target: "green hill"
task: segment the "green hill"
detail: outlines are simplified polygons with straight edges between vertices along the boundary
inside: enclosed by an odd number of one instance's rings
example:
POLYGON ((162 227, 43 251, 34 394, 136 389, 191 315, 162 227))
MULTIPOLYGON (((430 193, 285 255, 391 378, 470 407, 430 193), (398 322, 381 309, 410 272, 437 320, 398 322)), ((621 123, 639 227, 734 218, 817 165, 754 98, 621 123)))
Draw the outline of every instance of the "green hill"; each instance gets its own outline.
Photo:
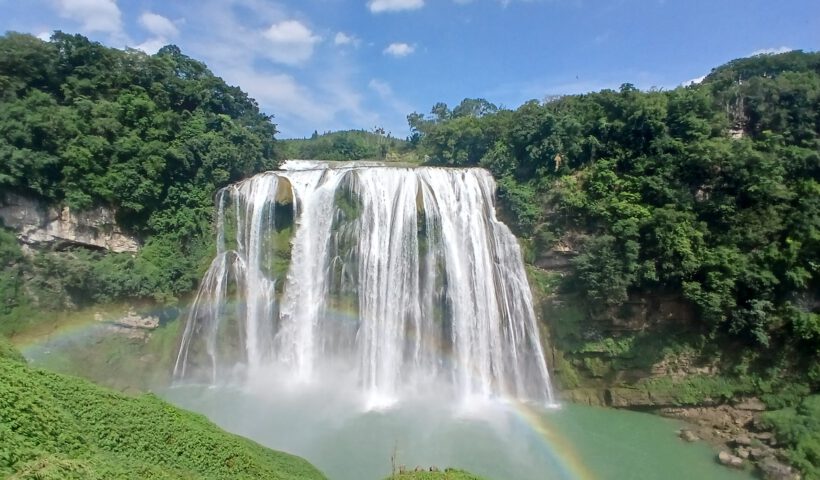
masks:
POLYGON ((150 394, 130 397, 94 385, 83 380, 31 368, 21 361, 19 355, 2 340, 0 347, 0 445, 0 475, 16 479, 114 479, 123 478, 182 479, 205 478, 308 480, 325 478, 318 470, 299 457, 267 449, 253 442, 222 431, 202 416, 178 409, 150 394))

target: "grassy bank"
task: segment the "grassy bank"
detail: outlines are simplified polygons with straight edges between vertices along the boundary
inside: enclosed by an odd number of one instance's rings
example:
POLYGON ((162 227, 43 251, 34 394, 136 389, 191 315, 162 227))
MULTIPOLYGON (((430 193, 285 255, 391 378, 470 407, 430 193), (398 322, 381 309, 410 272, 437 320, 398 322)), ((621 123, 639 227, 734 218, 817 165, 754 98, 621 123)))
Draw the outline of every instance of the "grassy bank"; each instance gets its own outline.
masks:
POLYGON ((83 479, 152 478, 258 478, 304 480, 325 478, 320 472, 301 458, 267 449, 253 442, 222 431, 202 416, 178 409, 150 394, 130 397, 94 385, 84 380, 28 367, 4 339, 0 345, 0 421, 0 475, 18 479, 36 478, 41 479, 74 478, 83 479))

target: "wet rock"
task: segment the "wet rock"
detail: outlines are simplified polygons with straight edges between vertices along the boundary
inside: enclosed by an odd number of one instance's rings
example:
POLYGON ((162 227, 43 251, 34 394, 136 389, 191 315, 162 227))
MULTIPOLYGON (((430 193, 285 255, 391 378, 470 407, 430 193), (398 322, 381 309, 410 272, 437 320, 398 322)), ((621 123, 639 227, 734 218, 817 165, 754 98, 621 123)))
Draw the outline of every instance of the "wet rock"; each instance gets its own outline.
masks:
POLYGON ((679 437, 683 440, 689 442, 694 442, 700 440, 700 439, 695 433, 688 429, 681 429, 679 432, 679 437))
POLYGON ((764 480, 798 480, 801 478, 799 474, 795 472, 793 468, 776 460, 775 458, 769 457, 758 464, 758 468, 762 471, 764 480))
POLYGON ((740 458, 745 460, 749 458, 750 456, 750 452, 748 448, 743 447, 739 447, 735 449, 735 454, 740 458))
POLYGON ((761 460, 767 457, 770 457, 774 455, 774 453, 772 449, 768 447, 764 446, 758 447, 753 447, 749 449, 750 456, 755 460, 761 460))
POLYGON ((742 468, 744 463, 743 459, 730 453, 726 451, 721 451, 718 455, 718 461, 722 464, 730 467, 737 468, 742 468))
POLYGON ((738 446, 748 446, 752 445, 752 439, 747 435, 738 435, 733 439, 733 443, 738 446))
POLYGON ((754 433, 755 439, 756 438, 762 442, 771 442, 774 437, 774 436, 772 432, 760 432, 755 434, 754 433))
POLYGON ((655 406, 655 403, 646 391, 632 388, 617 387, 606 390, 607 405, 620 408, 635 407, 646 407, 655 406))

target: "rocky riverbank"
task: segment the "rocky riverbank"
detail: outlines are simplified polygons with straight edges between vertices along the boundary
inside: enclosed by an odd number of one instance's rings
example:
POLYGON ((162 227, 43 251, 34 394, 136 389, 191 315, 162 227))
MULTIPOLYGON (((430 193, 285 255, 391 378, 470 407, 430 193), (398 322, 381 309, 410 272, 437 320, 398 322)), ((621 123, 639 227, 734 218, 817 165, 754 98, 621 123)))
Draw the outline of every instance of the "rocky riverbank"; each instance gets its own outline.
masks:
POLYGON ((543 256, 530 266, 530 277, 543 326, 548 360, 553 371, 553 377, 564 401, 589 405, 643 411, 684 421, 687 425, 679 434, 684 441, 703 441, 715 447, 716 460, 730 468, 757 469, 764 479, 793 480, 801 478, 799 472, 790 465, 786 445, 780 444, 772 427, 761 418, 780 401, 776 388, 771 388, 767 398, 772 405, 760 398, 760 377, 748 374, 753 367, 742 359, 733 357, 731 345, 719 350, 705 347, 715 343, 703 340, 709 333, 702 330, 692 306, 678 297, 670 295, 636 295, 617 308, 592 311, 576 293, 561 290, 572 253, 564 250, 543 256), (742 376, 732 372, 748 372, 742 376))

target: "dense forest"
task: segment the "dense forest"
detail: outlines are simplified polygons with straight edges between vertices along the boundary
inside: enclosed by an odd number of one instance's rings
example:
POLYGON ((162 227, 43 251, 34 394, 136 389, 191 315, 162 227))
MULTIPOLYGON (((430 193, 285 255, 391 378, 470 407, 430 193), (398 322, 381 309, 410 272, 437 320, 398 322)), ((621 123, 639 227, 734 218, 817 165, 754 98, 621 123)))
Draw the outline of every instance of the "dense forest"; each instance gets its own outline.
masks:
POLYGON ((56 32, 48 43, 29 35, 9 33, 0 38, 0 191, 21 193, 80 210, 101 204, 116 209, 118 223, 145 241, 139 254, 104 254, 81 249, 23 257, 11 233, 0 231, 0 332, 12 332, 31 318, 34 311, 123 298, 151 298, 167 304, 196 287, 210 243, 214 191, 223 186, 254 173, 277 166, 275 125, 244 92, 213 75, 205 65, 184 55, 171 45, 150 56, 135 50, 114 50, 81 36, 56 32))
MULTIPOLYGON (((533 239, 534 254, 566 242, 582 253, 574 260, 574 287, 599 305, 619 305, 634 291, 677 291, 698 306, 703 318, 717 329, 745 338, 750 345, 769 346, 775 337, 795 338, 815 353, 820 345, 820 317, 817 292, 820 285, 820 67, 820 54, 792 53, 738 60, 714 70, 701 84, 664 91, 641 92, 627 83, 618 90, 528 102, 516 110, 499 110, 484 100, 468 99, 451 111, 445 104, 437 104, 430 115, 411 114, 412 140, 432 164, 487 167, 498 180, 501 195, 520 236, 533 239)), ((820 382, 820 369, 810 375, 820 382)))

